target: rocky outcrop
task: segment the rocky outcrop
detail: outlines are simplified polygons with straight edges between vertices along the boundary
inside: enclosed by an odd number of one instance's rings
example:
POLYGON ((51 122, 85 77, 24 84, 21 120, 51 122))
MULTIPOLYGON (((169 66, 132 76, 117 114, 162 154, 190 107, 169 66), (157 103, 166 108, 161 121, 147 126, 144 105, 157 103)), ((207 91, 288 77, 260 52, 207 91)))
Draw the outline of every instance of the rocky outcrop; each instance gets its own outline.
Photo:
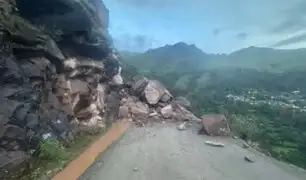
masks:
POLYGON ((56 139, 66 144, 70 143, 78 132, 91 132, 95 129, 100 129, 106 126, 106 117, 111 123, 117 119, 119 109, 120 95, 115 96, 117 89, 123 82, 120 74, 121 70, 118 64, 118 57, 112 47, 112 42, 108 34, 108 12, 101 0, 46 0, 42 1, 36 0, 0 0, 0 101, 1 105, 0 112, 0 171, 17 167, 25 162, 36 150, 40 141, 46 139, 56 139), (117 100, 111 99, 109 95, 117 100))

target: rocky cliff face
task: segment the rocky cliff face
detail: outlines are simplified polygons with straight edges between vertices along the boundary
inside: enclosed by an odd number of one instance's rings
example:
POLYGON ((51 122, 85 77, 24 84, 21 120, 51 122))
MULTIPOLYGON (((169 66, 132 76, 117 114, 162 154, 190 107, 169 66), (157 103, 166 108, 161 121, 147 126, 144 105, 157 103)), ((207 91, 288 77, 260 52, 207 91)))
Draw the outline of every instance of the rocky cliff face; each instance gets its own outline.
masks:
MULTIPOLYGON (((34 153, 40 140, 45 139, 56 139, 68 144, 79 131, 90 131, 105 127, 105 118, 108 114, 118 112, 120 97, 114 87, 119 86, 122 82, 118 60, 114 50, 107 30, 108 26, 108 11, 100 0, 0 0, 0 133, 0 170, 18 167, 34 153), (111 103, 106 104, 108 98, 111 103)), ((108 115, 110 123, 115 120, 115 116, 108 115)))

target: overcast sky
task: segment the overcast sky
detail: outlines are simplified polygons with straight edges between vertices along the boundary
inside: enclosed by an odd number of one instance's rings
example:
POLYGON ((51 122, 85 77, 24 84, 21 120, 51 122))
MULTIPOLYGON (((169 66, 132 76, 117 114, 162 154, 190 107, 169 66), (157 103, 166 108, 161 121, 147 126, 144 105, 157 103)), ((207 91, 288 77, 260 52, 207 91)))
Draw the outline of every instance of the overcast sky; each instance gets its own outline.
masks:
POLYGON ((110 12, 110 32, 118 49, 133 51, 144 51, 149 48, 153 48, 182 41, 190 44, 194 44, 205 52, 212 53, 228 53, 238 49, 250 46, 259 46, 279 48, 293 48, 306 47, 306 0, 103 0, 110 12))

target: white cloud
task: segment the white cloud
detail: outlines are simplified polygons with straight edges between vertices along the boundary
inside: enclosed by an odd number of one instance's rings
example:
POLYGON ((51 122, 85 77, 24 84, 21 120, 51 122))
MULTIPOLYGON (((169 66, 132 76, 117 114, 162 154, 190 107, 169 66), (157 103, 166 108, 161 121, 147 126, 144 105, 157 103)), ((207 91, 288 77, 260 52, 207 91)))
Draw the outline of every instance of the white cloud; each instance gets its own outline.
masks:
MULTIPOLYGON (((141 50, 178 41, 185 41, 186 43, 195 44, 206 52, 228 52, 251 45, 270 46, 303 29, 306 25, 306 2, 303 0, 267 0, 263 1, 255 0, 233 0, 229 1, 221 0, 104 0, 106 4, 110 9, 111 26, 110 30, 119 47, 127 49, 136 49, 141 50)), ((286 41, 294 44, 296 41, 286 41)), ((300 45, 300 41, 305 39, 297 39, 300 45)))

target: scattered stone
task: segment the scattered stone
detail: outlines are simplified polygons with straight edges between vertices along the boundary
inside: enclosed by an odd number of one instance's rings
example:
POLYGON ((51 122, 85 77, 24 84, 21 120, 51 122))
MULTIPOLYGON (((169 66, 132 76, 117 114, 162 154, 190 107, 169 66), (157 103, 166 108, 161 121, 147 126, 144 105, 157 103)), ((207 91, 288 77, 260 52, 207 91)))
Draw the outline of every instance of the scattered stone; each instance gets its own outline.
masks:
POLYGON ((173 109, 171 104, 170 104, 166 106, 161 109, 161 113, 164 118, 171 118, 173 114, 173 109))
POLYGON ((133 169, 134 172, 138 172, 140 170, 136 167, 134 168, 133 169))
POLYGON ((178 129, 181 131, 188 129, 187 128, 186 122, 183 123, 178 126, 178 129))
POLYGON ((102 166, 103 164, 103 162, 98 162, 98 167, 102 166))
POLYGON ((155 111, 151 113, 150 112, 149 117, 159 116, 157 115, 159 114, 155 111))
POLYGON ((209 141, 205 141, 205 144, 216 147, 223 147, 226 146, 222 143, 209 141))
POLYGON ((243 144, 243 148, 247 149, 247 148, 251 147, 245 142, 243 144))
POLYGON ((250 163, 254 163, 255 161, 250 158, 251 157, 246 156, 245 155, 244 160, 250 163))

